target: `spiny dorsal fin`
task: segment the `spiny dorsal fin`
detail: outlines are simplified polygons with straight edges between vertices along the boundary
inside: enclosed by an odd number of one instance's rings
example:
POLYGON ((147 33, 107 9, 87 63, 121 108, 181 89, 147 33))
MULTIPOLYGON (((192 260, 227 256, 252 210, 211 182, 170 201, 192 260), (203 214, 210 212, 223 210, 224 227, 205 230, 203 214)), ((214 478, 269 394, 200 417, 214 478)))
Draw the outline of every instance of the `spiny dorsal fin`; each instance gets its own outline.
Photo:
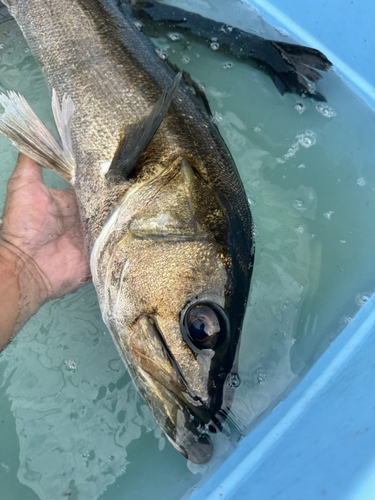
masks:
POLYGON ((207 98, 203 89, 199 84, 200 83, 195 82, 189 73, 183 70, 180 70, 177 65, 169 61, 165 62, 177 73, 181 71, 182 74, 181 80, 189 89, 195 96, 198 99, 210 116, 212 116, 212 112, 207 98))
POLYGON ((205 93, 203 89, 198 83, 193 80, 190 74, 184 71, 182 76, 184 83, 192 89, 198 99, 210 116, 212 116, 212 111, 211 111, 209 103, 205 93))
POLYGON ((121 141, 106 175, 110 176, 118 172, 127 179, 135 165, 155 134, 162 122, 168 110, 172 100, 175 94, 181 79, 181 73, 177 73, 172 86, 169 90, 164 90, 162 95, 156 103, 150 114, 131 129, 125 138, 121 141))
POLYGON ((43 166, 54 171, 69 182, 73 183, 74 169, 75 165, 70 135, 70 123, 74 108, 73 103, 69 97, 64 96, 61 109, 58 101, 57 94, 53 91, 52 109, 63 146, 63 149, 56 141, 40 119, 36 115, 23 96, 11 91, 6 95, 0 93, 0 103, 4 109, 4 113, 0 115, 0 130, 18 149, 43 166))

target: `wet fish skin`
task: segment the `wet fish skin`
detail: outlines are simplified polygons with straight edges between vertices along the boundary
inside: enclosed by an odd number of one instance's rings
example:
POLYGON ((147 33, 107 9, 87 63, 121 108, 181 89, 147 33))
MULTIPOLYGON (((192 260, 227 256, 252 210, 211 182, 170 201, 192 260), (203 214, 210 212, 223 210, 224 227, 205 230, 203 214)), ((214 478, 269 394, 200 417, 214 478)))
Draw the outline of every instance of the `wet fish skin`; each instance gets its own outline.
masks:
POLYGON ((153 44, 135 28, 132 19, 123 16, 109 0, 7 0, 6 4, 19 25, 49 84, 57 93, 60 103, 67 94, 74 104, 71 132, 76 167, 72 175, 91 261, 91 268, 103 316, 138 388, 150 406, 158 422, 176 448, 193 461, 203 463, 211 457, 214 448, 206 429, 220 426, 230 408, 234 392, 225 379, 236 369, 239 340, 252 271, 253 249, 251 217, 246 197, 233 161, 209 116, 186 84, 180 84, 166 117, 139 160, 131 178, 116 178, 116 183, 106 172, 122 140, 148 115, 164 90, 172 86, 175 75, 172 69, 156 57, 153 44), (187 333, 187 320, 193 313, 204 316, 211 323, 217 344, 210 348, 196 349, 187 333))

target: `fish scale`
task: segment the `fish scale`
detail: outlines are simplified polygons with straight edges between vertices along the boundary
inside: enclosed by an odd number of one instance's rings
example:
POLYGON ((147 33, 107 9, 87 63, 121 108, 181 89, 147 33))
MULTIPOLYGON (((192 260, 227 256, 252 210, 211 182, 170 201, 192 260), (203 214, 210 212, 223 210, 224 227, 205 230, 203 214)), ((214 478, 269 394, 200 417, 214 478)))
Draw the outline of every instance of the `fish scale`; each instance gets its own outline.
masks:
MULTIPOLYGON (((215 451, 209 430, 221 429, 234 395, 234 385, 225 383, 236 375, 238 347, 252 269, 253 245, 251 216, 246 196, 234 163, 208 112, 189 85, 175 76, 175 71, 156 55, 154 46, 135 26, 132 18, 122 14, 111 0, 6 0, 6 4, 19 25, 51 88, 56 94, 60 105, 55 103, 54 116, 62 129, 63 154, 71 155, 71 181, 75 189, 88 250, 91 255, 91 270, 103 317, 122 358, 159 424, 177 450, 196 463, 207 462, 215 451), (120 151, 130 152, 141 144, 140 155, 125 169, 120 151)), ((58 159, 48 160, 49 151, 40 133, 30 140, 25 123, 34 123, 40 131, 44 127, 15 94, 1 97, 5 112, 0 118, 0 128, 22 150, 33 156, 32 142, 46 153, 47 165, 59 173, 58 159), (7 126, 12 116, 16 127, 7 126), (23 114, 13 112, 23 106, 23 114)))

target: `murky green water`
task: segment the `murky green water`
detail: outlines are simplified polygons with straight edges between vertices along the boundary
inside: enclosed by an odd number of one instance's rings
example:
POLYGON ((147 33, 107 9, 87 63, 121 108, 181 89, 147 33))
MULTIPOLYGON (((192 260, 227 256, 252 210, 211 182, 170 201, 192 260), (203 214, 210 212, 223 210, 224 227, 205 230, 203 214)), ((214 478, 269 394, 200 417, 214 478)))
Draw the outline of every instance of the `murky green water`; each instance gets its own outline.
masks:
MULTIPOLYGON (((374 290, 375 278, 373 252, 375 237, 373 219, 375 200, 374 138, 375 134, 375 115, 330 71, 318 88, 328 99, 327 107, 293 96, 280 96, 267 76, 255 69, 231 60, 219 53, 185 40, 173 42, 167 38, 157 40, 172 60, 189 72, 204 86, 219 127, 235 158, 251 203, 256 226, 256 258, 249 305, 243 332, 240 366, 241 383, 233 408, 237 421, 247 430, 295 384, 374 290)), ((193 467, 166 442, 146 406, 136 392, 102 321, 93 287, 89 285, 73 295, 46 305, 29 323, 0 357, 0 499, 134 500, 148 498, 179 499, 220 461, 220 457, 207 466, 193 467)), ((0 24, 0 90, 12 89, 22 93, 41 117, 52 126, 49 99, 42 77, 14 23, 0 24)), ((16 159, 16 151, 0 136, 0 206, 4 204, 6 183, 16 159)), ((226 22, 246 25, 247 10, 243 3, 223 1, 226 22)), ((217 3, 196 1, 193 6, 219 18, 222 13, 217 3)), ((62 181, 47 172, 46 179, 55 186, 64 186, 62 181)), ((222 437, 222 454, 227 453, 229 446, 222 437)))

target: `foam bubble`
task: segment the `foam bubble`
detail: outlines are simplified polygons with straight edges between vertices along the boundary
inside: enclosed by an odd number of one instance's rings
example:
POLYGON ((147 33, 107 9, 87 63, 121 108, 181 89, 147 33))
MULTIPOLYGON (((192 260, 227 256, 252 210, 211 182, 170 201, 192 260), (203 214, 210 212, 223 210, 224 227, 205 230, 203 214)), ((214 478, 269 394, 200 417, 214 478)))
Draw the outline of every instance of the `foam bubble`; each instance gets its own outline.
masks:
POLYGON ((331 118, 337 115, 337 112, 331 107, 326 104, 317 104, 316 106, 316 110, 322 115, 327 118, 331 118))

